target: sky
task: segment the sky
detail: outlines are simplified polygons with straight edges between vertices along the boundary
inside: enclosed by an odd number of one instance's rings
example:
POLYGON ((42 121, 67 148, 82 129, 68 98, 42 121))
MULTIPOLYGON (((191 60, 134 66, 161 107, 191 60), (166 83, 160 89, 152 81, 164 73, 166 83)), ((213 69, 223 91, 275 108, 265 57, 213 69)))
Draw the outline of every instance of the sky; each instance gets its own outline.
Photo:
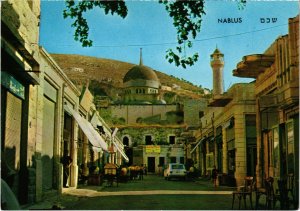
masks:
POLYGON ((126 1, 129 15, 124 19, 118 16, 106 15, 99 7, 85 14, 90 28, 90 37, 93 41, 93 47, 82 47, 80 43, 74 40, 74 30, 71 26, 73 21, 69 19, 64 19, 62 14, 65 7, 64 1, 53 1, 42 0, 41 5, 40 43, 49 53, 76 54, 116 60, 137 64, 139 63, 139 49, 143 48, 143 64, 157 70, 189 81, 196 85, 211 89, 213 81, 212 72, 210 65, 210 56, 217 47, 224 55, 224 91, 235 83, 250 82, 255 79, 233 77, 232 72, 244 55, 263 53, 279 36, 288 34, 288 19, 296 16, 299 12, 299 5, 297 1, 247 1, 245 9, 239 9, 236 1, 222 0, 209 0, 205 2, 205 14, 202 21, 201 31, 197 36, 193 44, 193 49, 186 51, 188 55, 198 51, 199 59, 194 66, 183 69, 167 62, 165 58, 166 52, 169 48, 176 49, 176 31, 163 5, 154 0, 142 1, 126 1), (218 19, 241 18, 241 23, 218 23, 218 19), (276 22, 261 23, 261 19, 276 18, 276 22))

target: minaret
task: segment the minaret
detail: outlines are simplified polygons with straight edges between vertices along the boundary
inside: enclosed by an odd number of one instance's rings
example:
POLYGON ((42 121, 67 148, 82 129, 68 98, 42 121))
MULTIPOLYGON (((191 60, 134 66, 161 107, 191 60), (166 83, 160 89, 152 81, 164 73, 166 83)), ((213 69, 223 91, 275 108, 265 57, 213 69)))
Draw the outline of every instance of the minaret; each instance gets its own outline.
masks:
POLYGON ((143 65, 142 52, 142 48, 140 48, 140 61, 139 65, 142 66, 143 65))
POLYGON ((217 47, 211 56, 211 62, 210 62, 213 72, 213 97, 223 94, 223 76, 224 58, 224 54, 221 53, 217 47))

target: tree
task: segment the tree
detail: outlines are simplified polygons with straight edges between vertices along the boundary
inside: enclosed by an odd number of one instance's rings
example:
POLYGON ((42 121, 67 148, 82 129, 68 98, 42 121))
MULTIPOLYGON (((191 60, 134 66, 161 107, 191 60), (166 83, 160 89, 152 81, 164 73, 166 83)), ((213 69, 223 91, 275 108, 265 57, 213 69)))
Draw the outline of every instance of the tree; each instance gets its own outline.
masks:
MULTIPOLYGON (((173 24, 177 31, 177 44, 176 49, 168 49, 166 52, 166 58, 169 63, 173 63, 177 66, 185 67, 194 65, 194 63, 198 61, 198 52, 188 56, 186 50, 192 48, 194 40, 201 29, 202 17, 205 13, 204 8, 205 0, 188 0, 184 1, 180 0, 175 1, 159 0, 159 3, 165 6, 165 8, 169 15, 173 20, 173 24)), ((69 17, 75 20, 71 26, 75 28, 74 36, 75 40, 81 42, 83 47, 87 47, 92 46, 93 41, 89 39, 89 29, 87 21, 83 16, 83 13, 96 7, 104 8, 105 14, 111 13, 112 15, 116 14, 123 18, 127 16, 128 11, 125 2, 122 0, 107 1, 99 0, 84 0, 80 1, 70 0, 66 0, 66 9, 63 11, 64 19, 69 17)), ((239 8, 243 8, 246 4, 246 0, 238 0, 238 4, 239 8)))

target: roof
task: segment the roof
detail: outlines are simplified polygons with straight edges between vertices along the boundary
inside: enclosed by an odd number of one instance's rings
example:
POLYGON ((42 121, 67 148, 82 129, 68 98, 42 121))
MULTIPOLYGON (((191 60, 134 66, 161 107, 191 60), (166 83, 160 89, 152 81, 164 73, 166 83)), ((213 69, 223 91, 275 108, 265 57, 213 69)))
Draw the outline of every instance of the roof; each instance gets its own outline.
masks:
POLYGON ((223 55, 219 49, 217 47, 213 53, 214 54, 219 54, 223 55))
POLYGON ((154 70, 148 67, 141 65, 137 65, 133 67, 126 73, 126 74, 123 79, 123 83, 125 83, 131 80, 135 80, 139 79, 146 80, 159 81, 159 80, 154 70))

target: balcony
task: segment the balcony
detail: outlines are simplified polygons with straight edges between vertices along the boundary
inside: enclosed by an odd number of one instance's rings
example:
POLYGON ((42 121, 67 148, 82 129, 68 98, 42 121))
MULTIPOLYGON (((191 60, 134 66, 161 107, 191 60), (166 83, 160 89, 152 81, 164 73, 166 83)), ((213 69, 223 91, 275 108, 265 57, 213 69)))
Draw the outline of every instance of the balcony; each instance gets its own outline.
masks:
POLYGON ((275 58, 276 57, 272 55, 258 54, 252 54, 254 55, 250 55, 244 56, 242 61, 237 64, 237 68, 233 70, 233 76, 241 77, 246 78, 256 78, 274 63, 275 58))
POLYGON ((232 97, 230 97, 225 94, 221 95, 219 95, 214 97, 213 99, 208 102, 208 107, 225 107, 232 99, 232 97))

